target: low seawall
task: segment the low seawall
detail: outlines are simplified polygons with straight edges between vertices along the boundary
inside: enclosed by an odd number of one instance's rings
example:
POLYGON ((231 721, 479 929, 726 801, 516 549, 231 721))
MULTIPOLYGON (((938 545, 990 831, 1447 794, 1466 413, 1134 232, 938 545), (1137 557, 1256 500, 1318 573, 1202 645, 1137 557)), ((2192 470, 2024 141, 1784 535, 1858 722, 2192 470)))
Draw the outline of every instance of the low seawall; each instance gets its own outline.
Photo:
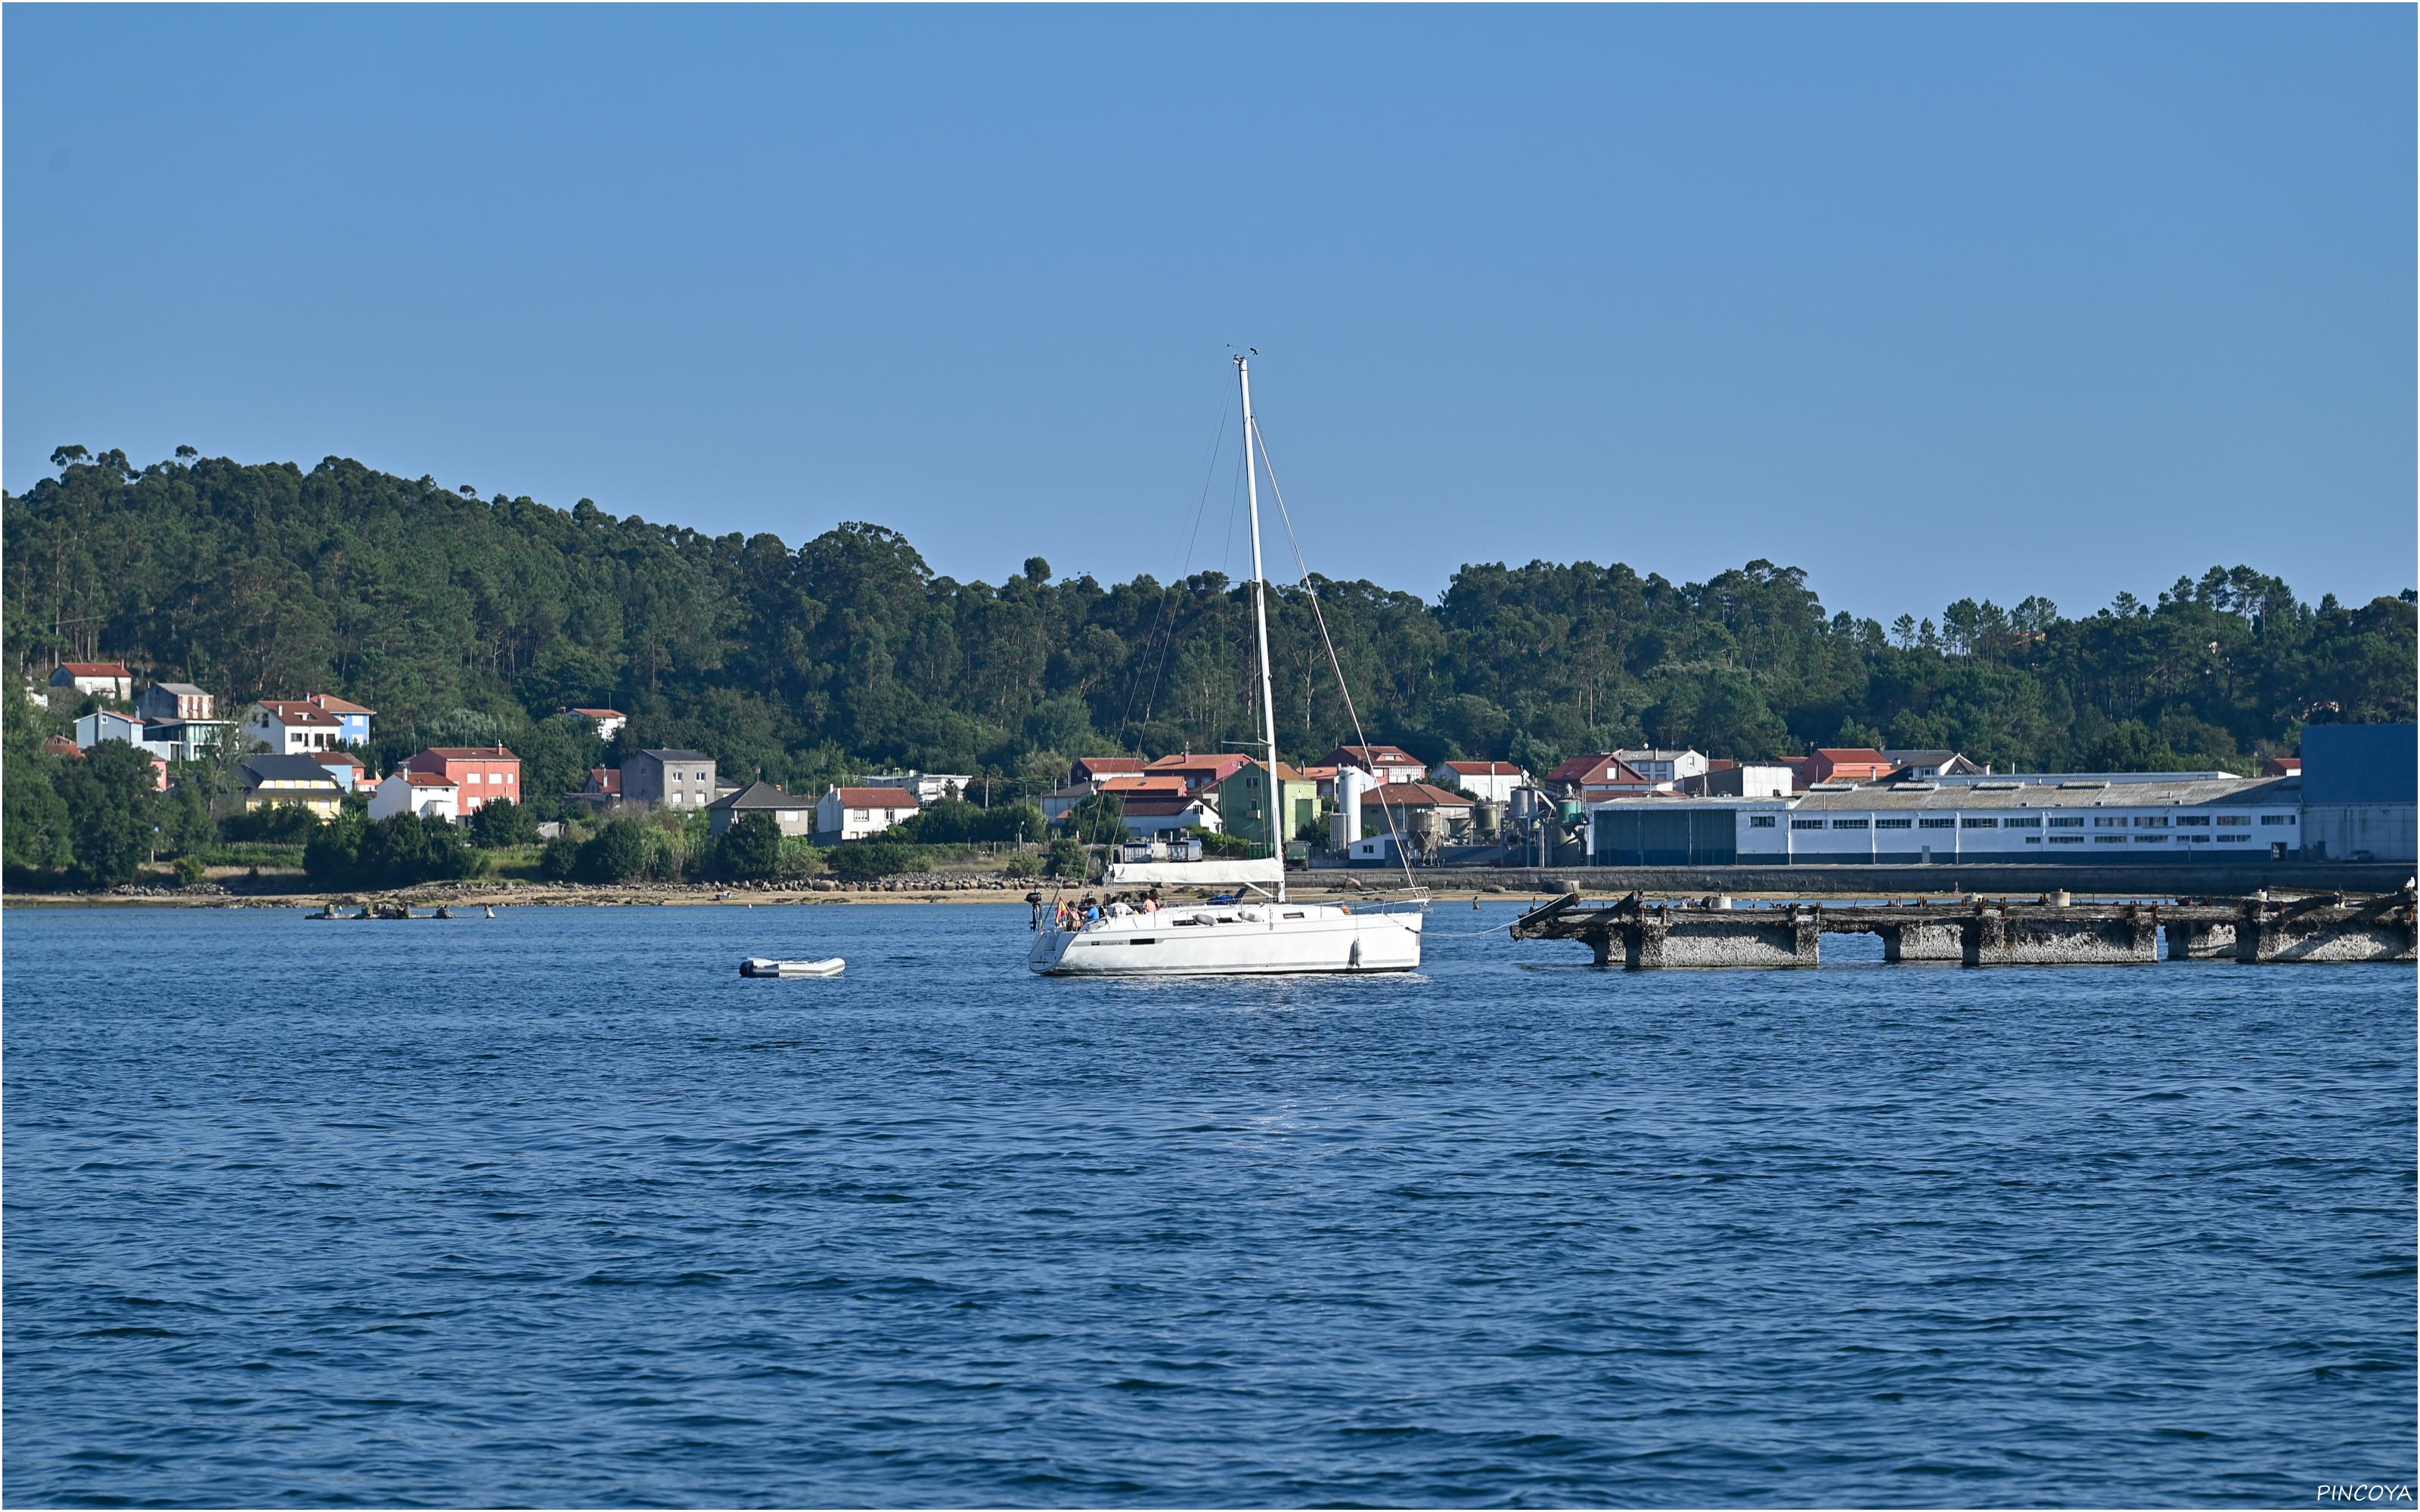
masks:
MULTIPOLYGON (((1495 883, 1513 891, 1559 893, 1573 888, 1592 897, 1647 894, 1775 894, 1893 897, 1947 896, 1953 893, 2048 894, 2057 892, 2131 896, 2249 895, 2264 889, 2282 892, 2389 892, 2414 875, 2412 863, 2268 862, 2210 866, 2176 864, 2130 866, 2047 865, 1815 866, 1781 867, 1757 865, 1685 868, 1414 869, 1415 879, 1435 888, 1460 888, 1495 883)), ((1312 872, 1314 883, 1335 873, 1312 872)))

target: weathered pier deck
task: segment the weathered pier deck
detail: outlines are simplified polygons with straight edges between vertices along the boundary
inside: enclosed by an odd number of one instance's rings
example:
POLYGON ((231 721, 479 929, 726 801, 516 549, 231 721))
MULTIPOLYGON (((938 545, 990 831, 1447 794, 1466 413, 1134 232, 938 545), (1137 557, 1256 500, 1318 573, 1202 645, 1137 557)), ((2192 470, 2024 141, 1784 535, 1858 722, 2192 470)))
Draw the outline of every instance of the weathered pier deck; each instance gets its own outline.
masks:
POLYGON ((1573 892, 1525 915, 1511 927, 1514 939, 1569 940, 1590 946, 1599 964, 1642 969, 1694 967, 1811 967, 1819 964, 1823 934, 1870 933, 1882 938, 1887 962, 1941 962, 1964 965, 2152 964, 2164 931, 2169 960, 2223 960, 2255 964, 2415 960, 2415 898, 2410 887, 2375 897, 2333 893, 2295 898, 2186 899, 2157 903, 2071 903, 2050 896, 2030 902, 1991 899, 1838 905, 1797 903, 1734 909, 1720 902, 1651 902, 1635 893, 1610 905, 1589 907, 1573 892))

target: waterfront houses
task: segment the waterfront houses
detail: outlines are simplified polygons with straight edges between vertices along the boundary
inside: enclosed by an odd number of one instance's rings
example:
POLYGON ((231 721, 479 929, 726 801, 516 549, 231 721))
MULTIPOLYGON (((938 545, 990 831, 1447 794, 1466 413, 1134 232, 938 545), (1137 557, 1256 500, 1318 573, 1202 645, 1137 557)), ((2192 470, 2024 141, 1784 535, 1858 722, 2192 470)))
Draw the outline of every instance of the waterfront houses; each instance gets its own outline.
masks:
POLYGON ((144 745, 147 730, 147 722, 141 718, 113 711, 102 710, 78 717, 73 723, 74 742, 81 749, 87 749, 104 740, 115 740, 139 746, 144 745))
POLYGON ((1148 764, 1141 776, 1156 778, 1177 778, 1183 781, 1185 794, 1195 795, 1213 790, 1250 762, 1251 758, 1240 753, 1199 755, 1187 751, 1160 758, 1148 764))
POLYGON ((315 693, 306 698, 306 702, 335 717, 339 723, 338 743, 362 747, 369 742, 375 710, 332 694, 315 693))
POLYGON ((560 714, 575 717, 588 724, 598 739, 611 742, 628 721, 626 714, 615 709, 597 707, 567 707, 558 710, 560 714))
POLYGON ((1423 781, 1428 774, 1428 765, 1398 746, 1384 744, 1341 745, 1328 753, 1318 764, 1333 766, 1355 765, 1373 775, 1382 785, 1423 781))
POLYGON ((342 743, 342 724, 336 716, 306 701, 265 700, 247 708, 239 725, 245 743, 273 754, 302 754, 334 748, 342 743))
POLYGON ((1316 784, 1290 764, 1278 764, 1274 802, 1267 764, 1248 759, 1245 764, 1222 779, 1213 790, 1224 832, 1263 847, 1279 847, 1308 836, 1316 840, 1322 808, 1316 784), (1269 817, 1273 811, 1280 819, 1273 836, 1269 817))
POLYGON ((915 794, 903 787, 882 786, 832 787, 814 803, 814 832, 819 839, 845 841, 878 835, 919 811, 921 806, 915 794))
POLYGON ((247 811, 287 806, 305 808, 323 821, 337 814, 344 793, 329 771, 307 754, 258 753, 244 758, 237 766, 241 788, 240 804, 247 811))
POLYGON ((1883 751, 1868 748, 1818 748, 1809 754, 1804 771, 1808 787, 1821 783, 1864 783, 1881 780, 1895 769, 1895 764, 1883 751))
POLYGON ((816 830, 820 800, 787 793, 777 786, 760 780, 713 800, 707 807, 711 832, 719 836, 750 812, 763 812, 771 816, 783 837, 808 837, 816 830))
POLYGON ((457 823, 462 819, 461 790, 456 782, 440 773, 404 768, 389 773, 373 791, 366 812, 370 819, 379 820, 408 813, 457 823))
POLYGON ((1207 794, 1186 797, 1151 796, 1128 800, 1124 804, 1124 818, 1128 836, 1144 841, 1172 835, 1197 827, 1212 833, 1221 832, 1222 825, 1219 807, 1207 794))
POLYGON ((685 810, 705 810, 718 800, 715 764, 709 755, 693 749, 642 749, 625 761, 620 769, 619 794, 624 802, 685 810))
POLYGON ((521 801, 520 784, 520 758, 501 744, 490 747, 453 748, 427 748, 410 759, 405 769, 442 778, 457 786, 458 815, 466 819, 490 801, 521 801))
POLYGON ((1710 758, 1693 748, 1674 749, 1650 748, 1620 750, 1611 753, 1650 782, 1678 784, 1685 779, 1705 775, 1711 767, 1710 758))
POLYGON ((1542 782, 1548 793, 1559 798, 1593 802, 1626 795, 1672 791, 1677 784, 1671 779, 1655 780, 1634 769, 1614 751, 1598 751, 1573 757, 1548 772, 1542 782))
POLYGON ((1509 804, 1513 789, 1529 784, 1528 775, 1514 762, 1452 760, 1440 762, 1429 769, 1426 780, 1439 787, 1458 790, 1483 801, 1509 804))
POLYGON ((54 670, 49 681, 47 702, 54 707, 70 706, 86 695, 120 702, 130 701, 132 694, 132 673, 123 662, 64 662, 54 670))
POLYGON ((349 751, 312 752, 312 758, 327 770, 348 794, 366 788, 366 766, 361 758, 349 751))
POLYGON ((192 683, 154 683, 135 697, 135 712, 148 721, 214 720, 216 716, 215 697, 192 683))

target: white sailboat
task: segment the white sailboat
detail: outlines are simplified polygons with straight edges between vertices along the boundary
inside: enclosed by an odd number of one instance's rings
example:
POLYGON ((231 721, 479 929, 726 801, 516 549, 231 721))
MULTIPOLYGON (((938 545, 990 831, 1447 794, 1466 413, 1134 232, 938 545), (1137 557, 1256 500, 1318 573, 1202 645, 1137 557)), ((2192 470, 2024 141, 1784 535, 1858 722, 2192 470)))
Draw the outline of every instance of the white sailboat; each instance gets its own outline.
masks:
MULTIPOLYGON (((1281 855, 1249 860, 1152 861, 1111 864, 1105 886, 1235 888, 1232 901, 1165 907, 1059 927, 1053 910, 1038 910, 1029 964, 1032 972, 1056 976, 1171 976, 1381 972, 1417 969, 1420 964, 1426 904, 1424 889, 1410 889, 1403 901, 1390 903, 1318 903, 1289 900, 1281 855)), ((1235 357, 1243 418, 1242 435, 1251 543, 1262 746, 1273 778, 1277 768, 1277 748, 1254 451, 1256 440, 1246 356, 1235 357)))

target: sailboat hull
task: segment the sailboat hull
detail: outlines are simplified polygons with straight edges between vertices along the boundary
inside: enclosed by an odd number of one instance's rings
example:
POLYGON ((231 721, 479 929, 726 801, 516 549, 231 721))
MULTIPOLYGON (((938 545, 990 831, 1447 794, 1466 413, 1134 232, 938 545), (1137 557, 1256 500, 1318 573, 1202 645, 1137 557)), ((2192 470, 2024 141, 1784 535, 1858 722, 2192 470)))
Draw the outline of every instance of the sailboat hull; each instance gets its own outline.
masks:
POLYGON ((1336 905, 1268 903, 1175 908, 1156 914, 1104 920, 1077 932, 1047 930, 1038 934, 1029 955, 1029 967, 1037 974, 1062 977, 1100 976, 1128 977, 1371 973, 1415 970, 1420 965, 1423 917, 1419 911, 1353 913, 1336 905))

